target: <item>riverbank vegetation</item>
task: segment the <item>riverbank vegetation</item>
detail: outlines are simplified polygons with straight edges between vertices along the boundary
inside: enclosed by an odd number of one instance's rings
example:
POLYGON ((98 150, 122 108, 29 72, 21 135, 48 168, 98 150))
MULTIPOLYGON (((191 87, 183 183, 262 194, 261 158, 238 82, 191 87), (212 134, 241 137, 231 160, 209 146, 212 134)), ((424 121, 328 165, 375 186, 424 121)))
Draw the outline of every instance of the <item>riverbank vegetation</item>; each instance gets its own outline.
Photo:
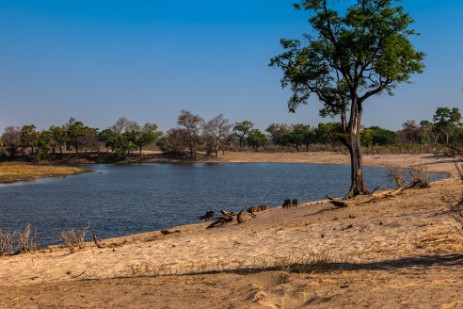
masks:
MULTIPOLYGON (((232 123, 222 114, 207 120, 186 110, 181 110, 176 127, 163 132, 158 130, 157 125, 153 123, 139 124, 124 117, 118 119, 113 126, 102 130, 92 128, 73 118, 63 125, 52 125, 49 129, 39 130, 35 125, 15 126, 6 127, 0 139, 0 161, 11 161, 81 163, 162 160, 201 160, 209 158, 218 158, 220 154, 231 151, 268 152, 313 152, 322 151, 347 152, 340 139, 342 133, 339 123, 333 122, 320 123, 316 125, 275 123, 269 124, 264 132, 254 127, 254 123, 249 120, 232 123)), ((379 154, 430 153, 451 155, 451 147, 458 147, 463 137, 463 127, 461 123, 461 115, 458 108, 438 107, 431 120, 409 120, 403 123, 401 130, 393 131, 377 126, 363 127, 360 134, 361 145, 364 154, 379 154)))

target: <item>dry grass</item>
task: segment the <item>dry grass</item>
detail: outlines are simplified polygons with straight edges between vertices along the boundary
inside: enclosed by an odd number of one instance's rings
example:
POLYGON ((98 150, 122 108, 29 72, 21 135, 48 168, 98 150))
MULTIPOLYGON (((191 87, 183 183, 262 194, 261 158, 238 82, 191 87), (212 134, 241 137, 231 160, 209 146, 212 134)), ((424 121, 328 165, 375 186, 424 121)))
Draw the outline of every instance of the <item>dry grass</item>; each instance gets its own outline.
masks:
POLYGON ((0 230, 0 256, 7 254, 12 251, 13 245, 13 236, 15 236, 11 233, 5 232, 1 229, 0 230))
POLYGON ((76 230, 73 228, 67 230, 63 230, 60 235, 61 235, 61 238, 65 244, 65 246, 69 249, 70 253, 74 253, 76 248, 83 249, 84 247, 85 236, 87 232, 88 228, 88 226, 76 230))
POLYGON ((36 237, 36 233, 32 233, 32 225, 30 224, 29 223, 23 231, 19 230, 16 232, 18 240, 17 247, 18 245, 18 250, 20 253, 31 252, 35 249, 37 248, 36 237))
POLYGON ((26 181, 46 177, 59 177, 81 173, 86 171, 86 169, 82 167, 58 166, 36 165, 24 163, 0 163, 0 183, 8 183, 20 181, 26 181))

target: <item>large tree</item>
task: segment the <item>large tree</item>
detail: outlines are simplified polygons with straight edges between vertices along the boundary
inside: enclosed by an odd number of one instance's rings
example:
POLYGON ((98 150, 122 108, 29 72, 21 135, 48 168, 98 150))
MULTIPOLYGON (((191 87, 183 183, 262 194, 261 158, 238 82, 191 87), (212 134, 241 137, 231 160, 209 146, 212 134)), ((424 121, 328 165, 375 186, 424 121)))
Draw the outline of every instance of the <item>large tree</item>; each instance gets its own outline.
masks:
POLYGON ((391 95, 394 88, 400 83, 408 81, 413 73, 421 73, 424 67, 422 63, 424 54, 415 50, 408 37, 417 34, 410 27, 414 20, 393 0, 346 0, 341 2, 329 0, 305 0, 294 7, 312 12, 309 22, 315 35, 305 35, 306 46, 298 40, 280 40, 285 52, 271 59, 270 65, 279 67, 283 70, 282 87, 290 86, 293 94, 288 103, 289 110, 294 112, 299 104, 307 104, 312 93, 324 104, 319 113, 323 116, 332 116, 339 115, 342 129, 341 141, 348 148, 351 158, 351 186, 347 196, 350 197, 368 193, 364 178, 360 142, 361 120, 365 101, 372 96, 385 92, 391 95))

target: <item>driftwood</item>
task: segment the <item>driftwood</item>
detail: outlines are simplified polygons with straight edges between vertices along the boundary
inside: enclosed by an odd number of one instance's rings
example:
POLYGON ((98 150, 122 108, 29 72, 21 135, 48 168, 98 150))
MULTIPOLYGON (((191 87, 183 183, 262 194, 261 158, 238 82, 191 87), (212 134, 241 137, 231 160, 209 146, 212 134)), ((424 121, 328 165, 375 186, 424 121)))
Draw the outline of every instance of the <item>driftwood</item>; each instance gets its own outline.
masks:
POLYGON ((99 249, 108 248, 114 248, 122 246, 128 242, 127 240, 122 241, 124 242, 118 243, 104 244, 105 243, 101 244, 100 242, 97 238, 95 232, 93 232, 93 240, 95 244, 99 249))
POLYGON ((167 235, 177 233, 178 233, 182 232, 180 230, 172 231, 174 232, 164 229, 160 231, 162 233, 160 234, 167 235))
POLYGON ((212 223, 208 226, 207 225, 206 229, 222 226, 227 223, 234 222, 236 216, 236 222, 240 223, 244 222, 247 215, 248 215, 253 218, 256 218, 256 214, 250 213, 244 210, 242 210, 239 212, 232 212, 224 210, 220 211, 223 216, 219 218, 212 223))
POLYGON ((238 212, 231 212, 223 210, 220 210, 220 211, 223 215, 224 216, 233 217, 238 215, 238 212))
POLYGON ((100 249, 104 248, 104 246, 100 244, 99 240, 97 239, 96 234, 97 233, 93 232, 93 240, 96 246, 100 249))
POLYGON ((335 206, 340 208, 347 207, 348 205, 348 204, 339 200, 334 199, 334 198, 327 195, 326 194, 326 198, 330 201, 329 202, 335 206))
POLYGON ((209 225, 206 229, 213 228, 215 227, 225 225, 223 224, 231 222, 233 221, 233 217, 229 216, 225 216, 218 218, 218 219, 209 225))
POLYGON ((250 213, 244 210, 242 210, 238 213, 237 217, 237 221, 239 224, 247 220, 248 218, 248 216, 252 218, 253 219, 257 217, 257 215, 253 213, 250 213))

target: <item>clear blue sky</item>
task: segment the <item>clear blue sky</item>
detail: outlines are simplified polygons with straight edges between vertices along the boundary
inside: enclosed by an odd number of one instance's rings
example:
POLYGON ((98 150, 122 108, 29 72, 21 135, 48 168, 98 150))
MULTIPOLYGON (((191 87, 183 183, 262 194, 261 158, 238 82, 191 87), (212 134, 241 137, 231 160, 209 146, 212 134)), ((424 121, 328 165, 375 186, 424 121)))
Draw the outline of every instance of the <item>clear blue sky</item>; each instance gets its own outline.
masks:
MULTIPOLYGON (((163 131, 175 126, 180 110, 187 109, 207 119, 222 113, 233 122, 249 119, 262 129, 272 122, 291 124, 301 122, 315 125, 322 120, 318 116, 319 103, 313 99, 310 106, 300 108, 296 114, 288 113, 286 104, 290 91, 280 89, 281 70, 267 67, 270 58, 282 52, 279 43, 280 38, 298 38, 309 31, 306 12, 295 11, 292 6, 293 0, 82 0, 0 0, 0 130, 9 125, 36 124, 40 130, 54 124, 62 125, 72 116, 92 127, 107 128, 122 116, 140 123, 155 122, 163 131)), ((401 84, 393 97, 384 95, 366 102, 363 125, 378 125, 395 131, 408 119, 421 120, 430 119, 438 106, 458 107, 463 111, 463 0, 404 0, 402 4, 416 21, 414 28, 422 35, 413 39, 417 49, 426 53, 424 74, 413 77, 411 84, 401 84)))

